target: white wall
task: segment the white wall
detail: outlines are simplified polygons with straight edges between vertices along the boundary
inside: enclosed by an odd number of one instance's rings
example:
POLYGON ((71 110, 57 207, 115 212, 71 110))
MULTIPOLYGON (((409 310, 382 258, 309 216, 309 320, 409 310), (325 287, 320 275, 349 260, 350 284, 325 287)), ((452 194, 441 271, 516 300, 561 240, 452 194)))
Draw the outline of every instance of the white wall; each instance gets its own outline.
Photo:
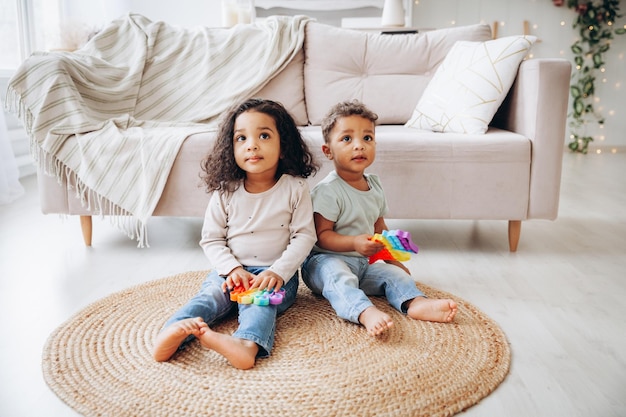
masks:
POLYGON ((63 16, 81 21, 91 27, 99 27, 131 11, 145 15, 154 21, 166 21, 173 25, 188 27, 198 25, 219 26, 221 22, 221 0, 101 0, 97 1, 73 0, 61 0, 63 16))
POLYGON ((219 27, 221 24, 221 0, 126 0, 132 5, 133 11, 144 15, 148 17, 152 20, 162 20, 174 25, 189 27, 199 25, 214 27, 219 27))

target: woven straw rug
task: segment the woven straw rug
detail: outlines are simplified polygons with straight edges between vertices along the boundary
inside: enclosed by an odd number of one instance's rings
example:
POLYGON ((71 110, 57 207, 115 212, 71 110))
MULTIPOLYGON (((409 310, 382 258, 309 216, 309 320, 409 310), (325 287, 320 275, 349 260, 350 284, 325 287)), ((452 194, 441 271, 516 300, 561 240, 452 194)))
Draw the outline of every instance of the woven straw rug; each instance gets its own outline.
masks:
MULTIPOLYGON (((362 327, 338 319, 326 300, 316 297, 301 282, 297 302, 278 320, 275 345, 271 358, 258 360, 254 368, 246 371, 236 370, 220 355, 202 348, 196 340, 168 362, 158 364, 150 357, 153 341, 164 321, 198 289, 207 271, 184 273, 139 285, 104 298, 88 306, 54 331, 47 340, 43 354, 43 374, 48 385, 67 405, 85 416, 235 416, 239 417, 272 415, 313 416, 450 416, 475 404, 494 390, 507 375, 510 363, 510 351, 505 336, 496 323, 469 303, 452 295, 418 284, 428 296, 454 298, 460 306, 454 323, 446 324, 415 321, 401 315, 387 305, 385 299, 374 299, 376 306, 392 315, 396 326, 381 340, 370 337, 362 327)), ((235 315, 214 328, 223 332, 233 332, 237 324, 235 315)))

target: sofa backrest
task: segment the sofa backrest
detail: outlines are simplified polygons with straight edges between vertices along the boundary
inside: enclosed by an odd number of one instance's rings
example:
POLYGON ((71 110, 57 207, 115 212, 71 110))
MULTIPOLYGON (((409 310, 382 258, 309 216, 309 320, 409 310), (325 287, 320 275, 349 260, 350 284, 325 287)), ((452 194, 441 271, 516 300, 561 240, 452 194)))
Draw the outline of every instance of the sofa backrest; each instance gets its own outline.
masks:
POLYGON ((285 68, 264 86, 254 97, 269 99, 282 103, 289 111, 298 125, 303 126, 308 124, 308 117, 305 103, 304 90, 303 68, 304 64, 304 51, 301 49, 285 68))
POLYGON ((418 101, 437 68, 457 40, 484 41, 493 38, 489 25, 475 25, 421 32, 417 34, 379 34, 339 28, 315 22, 308 22, 304 45, 304 88, 308 121, 314 125, 319 125, 323 117, 334 104, 341 101, 355 99, 362 101, 379 116, 378 124, 404 124, 410 117, 418 101))

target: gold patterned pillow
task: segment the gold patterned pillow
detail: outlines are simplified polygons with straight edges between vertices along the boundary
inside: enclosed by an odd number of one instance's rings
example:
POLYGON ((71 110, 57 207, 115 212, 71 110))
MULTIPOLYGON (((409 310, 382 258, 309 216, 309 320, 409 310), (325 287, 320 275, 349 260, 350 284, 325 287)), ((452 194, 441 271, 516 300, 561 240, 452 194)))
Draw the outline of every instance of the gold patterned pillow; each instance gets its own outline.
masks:
POLYGON ((521 61, 525 58, 536 38, 532 36, 511 36, 483 42, 458 41, 452 48, 425 89, 411 117, 405 126, 439 132, 451 132, 473 134, 484 134, 489 124, 508 92, 516 76, 521 61))

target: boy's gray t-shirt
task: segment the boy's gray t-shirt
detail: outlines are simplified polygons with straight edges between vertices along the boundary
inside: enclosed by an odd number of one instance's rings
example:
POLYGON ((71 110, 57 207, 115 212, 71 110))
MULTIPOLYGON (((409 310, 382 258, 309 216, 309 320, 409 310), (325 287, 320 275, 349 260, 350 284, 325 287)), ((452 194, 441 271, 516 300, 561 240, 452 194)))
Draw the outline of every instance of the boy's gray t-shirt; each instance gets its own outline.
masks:
MULTIPOLYGON (((336 172, 332 170, 321 182, 314 186, 311 192, 313 211, 320 214, 326 219, 335 223, 335 231, 340 234, 354 236, 361 234, 374 235, 374 225, 378 218, 383 217, 387 211, 387 206, 382 185, 377 175, 373 174, 364 174, 370 189, 366 191, 358 190, 346 183, 336 172)), ((315 246, 313 250, 317 252, 336 253, 315 246)), ((363 256, 355 252, 341 252, 341 254, 351 256, 363 256)))

